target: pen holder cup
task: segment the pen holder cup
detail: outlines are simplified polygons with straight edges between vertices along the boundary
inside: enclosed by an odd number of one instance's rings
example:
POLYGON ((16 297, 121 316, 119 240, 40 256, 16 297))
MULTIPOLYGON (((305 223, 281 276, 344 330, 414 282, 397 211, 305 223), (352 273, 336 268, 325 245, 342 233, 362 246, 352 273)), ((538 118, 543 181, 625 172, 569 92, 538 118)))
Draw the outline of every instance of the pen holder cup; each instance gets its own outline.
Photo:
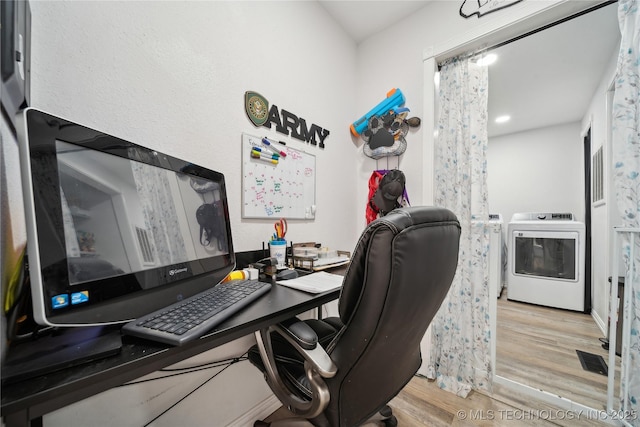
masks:
POLYGON ((286 267, 286 254, 287 244, 286 240, 276 240, 269 242, 270 256, 277 259, 277 267, 282 268, 286 267))

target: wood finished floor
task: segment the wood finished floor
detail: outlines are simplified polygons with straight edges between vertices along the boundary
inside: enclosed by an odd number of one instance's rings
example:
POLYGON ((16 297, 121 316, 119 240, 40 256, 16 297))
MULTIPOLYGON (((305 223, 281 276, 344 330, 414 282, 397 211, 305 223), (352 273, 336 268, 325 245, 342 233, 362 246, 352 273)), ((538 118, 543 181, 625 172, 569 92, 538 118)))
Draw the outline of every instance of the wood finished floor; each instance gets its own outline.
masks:
MULTIPOLYGON (((602 348, 599 338, 603 336, 591 315, 575 312, 510 301, 503 295, 498 301, 496 374, 532 387, 543 390, 596 409, 605 409, 607 393, 607 376, 584 370, 577 355, 576 350, 599 355, 608 363, 608 352, 602 348)), ((618 373, 620 359, 616 356, 618 373)))
POLYGON ((465 399, 438 388, 435 382, 422 377, 414 377, 408 385, 390 403, 400 427, 489 426, 536 426, 547 427, 558 426, 569 427, 578 425, 588 427, 602 427, 606 424, 583 415, 569 414, 565 411, 518 393, 509 388, 495 384, 491 394, 482 392, 472 391, 465 399))
MULTIPOLYGON (((595 419, 590 419, 585 415, 569 414, 565 411, 518 393, 506 387, 496 384, 491 394, 473 391, 464 399, 452 393, 439 389, 436 382, 416 375, 403 390, 389 403, 398 421, 398 427, 445 427, 450 426, 459 427, 476 426, 487 427, 491 426, 506 427, 522 426, 527 427, 552 427, 556 426, 567 427, 579 426, 590 427, 602 427, 607 425, 595 419)), ((292 416, 285 408, 281 408, 264 421, 271 422, 292 416)))
MULTIPOLYGON (((604 408, 606 400, 606 376, 583 370, 575 350, 580 350, 601 355, 608 361, 607 352, 601 347, 599 339, 602 335, 590 315, 508 301, 505 294, 498 300, 497 373, 502 376, 597 409, 604 408)), ((467 398, 461 398, 438 388, 435 382, 416 376, 390 403, 400 427, 481 426, 606 426, 603 422, 582 415, 578 418, 553 406, 519 393, 508 387, 498 384, 494 384, 492 393, 472 391, 467 398)), ((287 417, 289 412, 282 408, 267 419, 271 421, 287 417)))

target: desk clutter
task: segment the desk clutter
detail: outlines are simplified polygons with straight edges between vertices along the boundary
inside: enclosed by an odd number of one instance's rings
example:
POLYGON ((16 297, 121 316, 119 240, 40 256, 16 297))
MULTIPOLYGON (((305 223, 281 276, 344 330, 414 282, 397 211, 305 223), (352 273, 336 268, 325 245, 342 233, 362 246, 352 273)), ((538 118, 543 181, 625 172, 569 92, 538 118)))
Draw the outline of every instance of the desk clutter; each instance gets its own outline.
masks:
POLYGON ((332 250, 314 242, 300 243, 292 244, 292 254, 291 265, 295 268, 310 271, 319 271, 347 264, 350 262, 350 251, 332 250))
POLYGON ((288 228, 286 218, 280 218, 274 225, 275 232, 270 240, 269 245, 270 257, 277 259, 277 265, 279 269, 286 268, 286 258, 287 242, 285 238, 288 228))
POLYGON ((314 294, 335 290, 341 288, 344 278, 342 275, 334 274, 323 271, 310 274, 288 280, 277 281, 278 284, 314 294))
POLYGON ((279 270, 288 268, 299 269, 311 272, 323 270, 344 265, 350 262, 350 251, 332 250, 327 247, 323 247, 320 243, 313 242, 293 243, 288 247, 285 237, 288 230, 288 224, 286 218, 281 218, 274 223, 275 231, 268 242, 269 254, 270 258, 275 260, 275 267, 279 270))

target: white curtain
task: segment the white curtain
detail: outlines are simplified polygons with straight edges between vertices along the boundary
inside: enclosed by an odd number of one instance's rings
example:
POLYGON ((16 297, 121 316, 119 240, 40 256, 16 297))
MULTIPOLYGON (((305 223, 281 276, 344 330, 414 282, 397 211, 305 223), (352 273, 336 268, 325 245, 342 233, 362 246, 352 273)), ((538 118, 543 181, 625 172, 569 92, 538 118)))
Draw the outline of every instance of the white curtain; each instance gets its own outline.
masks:
POLYGON ((488 247, 489 243, 487 190, 486 177, 488 72, 485 66, 476 65, 477 58, 467 58, 450 59, 441 67, 440 76, 438 133, 435 149, 435 204, 450 209, 457 215, 462 227, 459 255, 459 265, 449 293, 432 323, 431 349, 428 376, 437 380, 439 387, 465 397, 473 389, 490 390, 491 382, 489 288, 488 283, 488 247))
POLYGON ((151 232, 154 257, 160 265, 169 265, 188 260, 185 243, 178 220, 175 203, 171 192, 166 170, 155 168, 142 163, 131 161, 131 167, 138 195, 144 216, 146 229, 151 232))
MULTIPOLYGON (((640 98, 640 21, 639 2, 634 0, 619 0, 618 14, 621 33, 621 42, 616 72, 612 117, 613 132, 614 182, 617 203, 622 220, 622 225, 627 228, 640 228, 640 130, 639 123, 640 109, 638 105, 640 98)), ((633 411, 636 415, 628 420, 635 426, 640 426, 640 387, 640 236, 636 235, 632 258, 631 244, 628 238, 623 244, 623 256, 627 270, 633 265, 632 297, 630 301, 625 301, 625 312, 631 313, 631 318, 624 320, 629 321, 630 343, 629 351, 630 355, 629 364, 623 367, 623 379, 628 372, 628 384, 623 380, 621 386, 623 402, 628 410, 633 411)))

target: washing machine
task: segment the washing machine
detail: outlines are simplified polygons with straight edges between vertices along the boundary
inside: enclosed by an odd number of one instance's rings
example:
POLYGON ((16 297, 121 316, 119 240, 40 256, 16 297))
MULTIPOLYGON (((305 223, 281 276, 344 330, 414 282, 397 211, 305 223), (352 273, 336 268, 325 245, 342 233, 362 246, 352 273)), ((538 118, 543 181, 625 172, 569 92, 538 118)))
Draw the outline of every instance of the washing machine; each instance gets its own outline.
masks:
POLYGON ((585 307, 585 224, 575 220, 573 213, 515 213, 508 225, 507 232, 508 261, 507 266, 507 299, 551 307, 583 312, 585 307))

